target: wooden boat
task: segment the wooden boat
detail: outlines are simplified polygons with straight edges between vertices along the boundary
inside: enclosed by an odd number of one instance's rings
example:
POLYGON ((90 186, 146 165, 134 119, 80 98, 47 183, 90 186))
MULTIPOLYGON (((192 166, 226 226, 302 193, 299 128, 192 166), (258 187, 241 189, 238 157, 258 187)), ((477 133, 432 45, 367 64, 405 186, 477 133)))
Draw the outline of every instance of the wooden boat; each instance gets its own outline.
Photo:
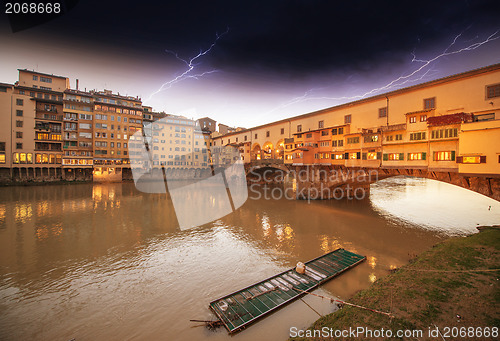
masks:
POLYGON ((210 302, 209 307, 215 314, 230 334, 240 331, 252 323, 313 290, 320 285, 364 261, 367 258, 340 248, 309 261, 305 263, 305 274, 298 274, 294 268, 285 271, 242 289, 210 302))

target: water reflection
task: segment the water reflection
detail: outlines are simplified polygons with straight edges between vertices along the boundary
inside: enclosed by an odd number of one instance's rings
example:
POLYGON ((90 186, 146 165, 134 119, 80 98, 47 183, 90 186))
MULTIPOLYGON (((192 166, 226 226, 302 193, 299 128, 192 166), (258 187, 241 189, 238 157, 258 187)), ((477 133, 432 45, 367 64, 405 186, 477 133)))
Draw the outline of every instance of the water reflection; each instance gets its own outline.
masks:
POLYGON ((401 176, 380 181, 371 186, 371 200, 373 207, 385 217, 399 221, 403 220, 411 224, 424 228, 441 232, 447 235, 455 235, 468 234, 477 232, 475 227, 481 225, 494 225, 500 223, 500 202, 463 188, 434 180, 401 176))
MULTIPOLYGON (((212 319, 207 307, 209 301, 327 252, 342 247, 367 256, 367 261, 323 286, 318 294, 346 298, 387 274, 389 270, 405 264, 410 258, 451 234, 474 231, 475 223, 483 224, 498 217, 498 203, 494 202, 488 214, 481 211, 484 201, 471 191, 461 194, 469 209, 465 212, 470 220, 464 231, 464 218, 457 213, 457 193, 452 191, 454 200, 448 200, 448 189, 430 182, 416 179, 395 178, 392 183, 386 179, 372 186, 370 198, 362 201, 323 201, 249 200, 235 212, 212 223, 184 231, 179 228, 171 200, 164 194, 146 194, 136 191, 133 184, 113 184, 0 188, 0 339, 163 339, 174 334, 177 340, 230 340, 225 332, 211 333, 202 328, 194 328, 188 319, 212 319), (428 204, 431 197, 441 204, 428 204)), ((241 340, 285 339, 290 326, 307 327, 318 315, 299 301, 233 338, 241 340)), ((307 296, 304 301, 322 313, 332 312, 331 303, 307 296)))

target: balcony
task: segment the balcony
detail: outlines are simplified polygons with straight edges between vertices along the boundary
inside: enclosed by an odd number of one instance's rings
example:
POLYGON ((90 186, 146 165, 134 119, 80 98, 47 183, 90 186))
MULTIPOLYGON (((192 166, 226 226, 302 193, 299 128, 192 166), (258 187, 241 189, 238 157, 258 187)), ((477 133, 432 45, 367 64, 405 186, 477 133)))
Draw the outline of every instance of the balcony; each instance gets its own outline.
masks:
POLYGON ((384 132, 388 132, 397 131, 406 130, 407 124, 405 123, 401 124, 397 124, 385 126, 383 126, 379 129, 384 132))
POLYGON ((53 121, 61 121, 63 120, 63 116, 62 115, 48 114, 44 114, 37 112, 35 118, 37 119, 41 119, 53 121))

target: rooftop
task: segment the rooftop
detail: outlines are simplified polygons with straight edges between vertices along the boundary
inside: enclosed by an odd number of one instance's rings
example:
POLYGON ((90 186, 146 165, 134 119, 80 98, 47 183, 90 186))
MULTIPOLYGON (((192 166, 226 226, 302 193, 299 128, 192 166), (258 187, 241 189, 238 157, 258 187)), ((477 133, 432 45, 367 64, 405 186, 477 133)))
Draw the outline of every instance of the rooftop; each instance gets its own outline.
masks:
POLYGON ((26 72, 39 75, 54 77, 64 79, 68 79, 68 77, 60 76, 52 74, 42 73, 37 71, 26 69, 18 69, 19 72, 26 72))
POLYGON ((452 75, 426 82, 403 88, 384 93, 370 97, 346 103, 312 112, 307 113, 276 121, 250 128, 237 132, 232 132, 218 137, 235 135, 240 133, 254 130, 277 124, 290 122, 294 120, 329 112, 329 111, 343 109, 358 104, 384 99, 389 96, 405 93, 414 90, 449 82, 463 78, 476 76, 488 72, 495 71, 500 69, 500 63, 495 64, 475 69, 452 75))

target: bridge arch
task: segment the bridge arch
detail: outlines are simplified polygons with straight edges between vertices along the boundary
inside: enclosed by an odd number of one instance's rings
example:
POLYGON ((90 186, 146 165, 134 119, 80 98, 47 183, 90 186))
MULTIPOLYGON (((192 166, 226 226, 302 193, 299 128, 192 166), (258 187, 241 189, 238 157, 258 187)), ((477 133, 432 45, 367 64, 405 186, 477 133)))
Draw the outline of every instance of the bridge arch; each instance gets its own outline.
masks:
POLYGON ((275 158, 283 160, 284 158, 284 139, 280 139, 276 144, 275 154, 275 158))
POLYGON ((261 152, 261 148, 260 144, 256 143, 254 143, 251 149, 251 160, 260 160, 262 157, 261 152))
POLYGON ((263 155, 262 155, 264 159, 273 159, 274 157, 274 150, 272 142, 268 141, 267 140, 264 144, 262 149, 263 155))

